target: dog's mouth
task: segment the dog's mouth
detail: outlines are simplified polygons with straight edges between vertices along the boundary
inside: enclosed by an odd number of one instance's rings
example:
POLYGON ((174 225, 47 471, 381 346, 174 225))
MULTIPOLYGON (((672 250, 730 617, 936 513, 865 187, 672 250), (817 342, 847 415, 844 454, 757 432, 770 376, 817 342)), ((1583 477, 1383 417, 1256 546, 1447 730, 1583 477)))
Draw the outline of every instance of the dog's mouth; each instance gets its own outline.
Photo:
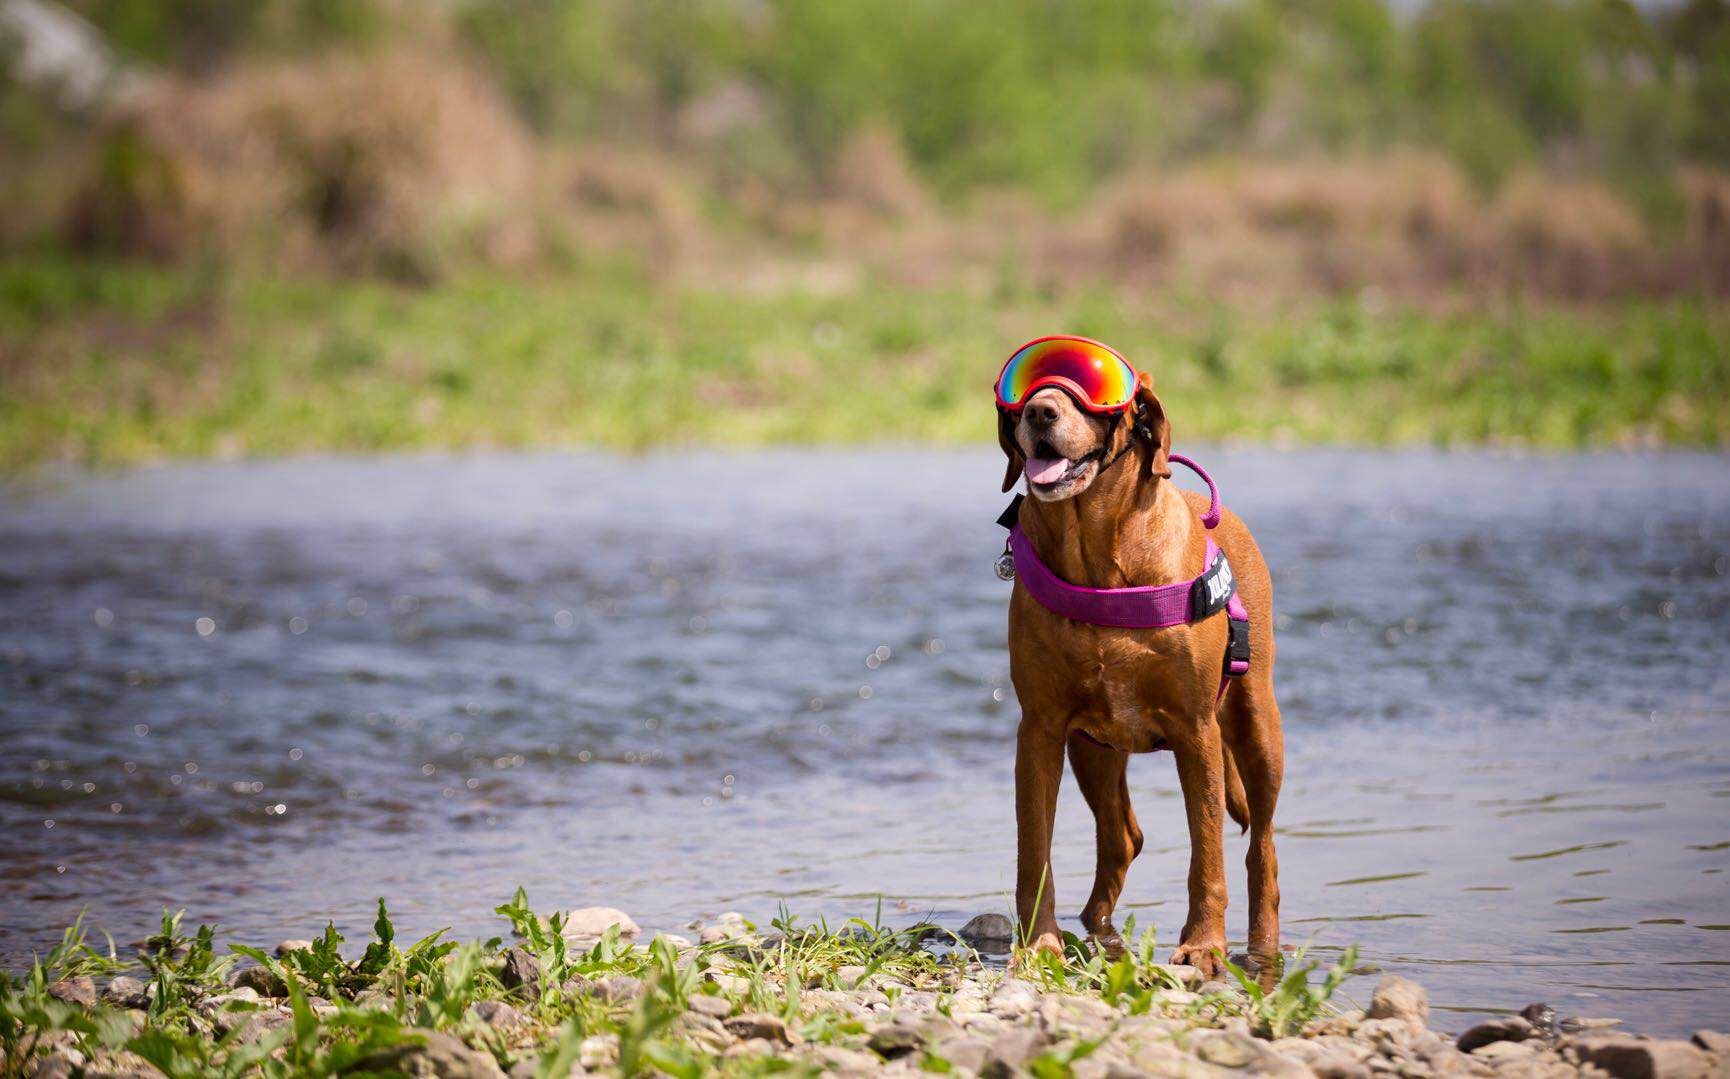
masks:
POLYGON ((1103 448, 1071 460, 1058 452, 1048 441, 1041 439, 1035 444, 1033 453, 1026 462, 1025 473, 1030 483, 1041 489, 1052 489, 1075 480, 1103 456, 1103 448))

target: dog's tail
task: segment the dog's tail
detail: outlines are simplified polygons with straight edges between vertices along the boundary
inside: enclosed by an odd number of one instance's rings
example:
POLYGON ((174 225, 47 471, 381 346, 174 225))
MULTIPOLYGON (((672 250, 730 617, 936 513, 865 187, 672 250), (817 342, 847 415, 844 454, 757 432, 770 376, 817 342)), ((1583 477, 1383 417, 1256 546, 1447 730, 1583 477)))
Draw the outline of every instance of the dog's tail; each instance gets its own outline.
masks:
POLYGON ((1225 795, 1226 807, 1230 816, 1240 827, 1240 832, 1247 831, 1249 824, 1249 813, 1245 788, 1230 750, 1222 744, 1222 750, 1226 788, 1225 795))

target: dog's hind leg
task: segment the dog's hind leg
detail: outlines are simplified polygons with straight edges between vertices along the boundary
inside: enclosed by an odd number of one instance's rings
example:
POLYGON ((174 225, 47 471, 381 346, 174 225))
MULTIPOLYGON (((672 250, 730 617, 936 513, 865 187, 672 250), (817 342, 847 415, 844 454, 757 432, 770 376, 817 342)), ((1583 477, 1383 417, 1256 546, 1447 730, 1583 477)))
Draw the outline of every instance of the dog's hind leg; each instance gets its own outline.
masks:
POLYGON ((1068 738, 1068 756, 1078 784, 1096 822, 1096 872, 1092 890, 1080 918, 1090 933, 1109 945, 1118 938, 1111 918, 1130 864, 1142 849, 1144 839, 1131 805, 1127 783, 1128 754, 1097 742, 1077 732, 1068 738))
POLYGON ((1251 955, 1265 964, 1277 961, 1279 953, 1279 906, 1278 865, 1274 842, 1273 819, 1283 775, 1283 736, 1278 706, 1273 694, 1270 673, 1262 672, 1258 678, 1255 673, 1230 688, 1220 713, 1221 729, 1230 752, 1239 769, 1249 813, 1250 844, 1246 862, 1249 898, 1249 942, 1251 955))

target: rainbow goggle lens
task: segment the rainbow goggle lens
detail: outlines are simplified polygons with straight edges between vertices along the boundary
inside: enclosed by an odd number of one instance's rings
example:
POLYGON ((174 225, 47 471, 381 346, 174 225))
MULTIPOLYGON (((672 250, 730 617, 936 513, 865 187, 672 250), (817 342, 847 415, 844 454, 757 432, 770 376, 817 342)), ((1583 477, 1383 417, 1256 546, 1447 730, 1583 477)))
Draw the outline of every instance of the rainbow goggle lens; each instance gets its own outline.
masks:
POLYGON ((1135 396, 1137 374, 1127 361, 1111 348, 1091 339, 1065 335, 1040 338, 1023 345, 1006 362, 996 383, 995 392, 1000 408, 1018 412, 1032 394, 1050 385, 1069 391, 1083 408, 1095 412, 1115 412, 1127 408, 1135 396))

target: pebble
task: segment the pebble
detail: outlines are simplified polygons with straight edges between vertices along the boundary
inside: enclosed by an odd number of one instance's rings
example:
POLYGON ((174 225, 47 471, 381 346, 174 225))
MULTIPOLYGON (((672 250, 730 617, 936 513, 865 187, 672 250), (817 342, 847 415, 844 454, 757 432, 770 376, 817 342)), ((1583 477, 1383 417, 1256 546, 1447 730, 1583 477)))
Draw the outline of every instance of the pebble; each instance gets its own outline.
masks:
POLYGON ((1531 1021, 1519 1016, 1512 1016, 1480 1023, 1464 1032, 1456 1041, 1456 1047, 1462 1052, 1471 1052, 1481 1047, 1497 1042, 1521 1042, 1538 1035, 1531 1021))
POLYGON ((991 1049, 991 1044, 980 1037, 964 1034, 943 1040, 933 1048, 934 1055, 948 1062, 951 1066, 969 1071, 977 1072, 983 1067, 991 1049))
POLYGON ((1006 979, 990 997, 989 1011, 996 1016, 1013 1019, 1031 1011, 1038 1005, 1040 995, 1032 985, 1024 981, 1013 979, 1006 979))
POLYGON ((905 1023, 895 1023, 877 1029, 871 1033, 868 1039, 869 1048, 885 1059, 891 1060, 909 1055, 922 1049, 925 1040, 919 1030, 905 1023))
POLYGON ((84 976, 55 981, 47 987, 47 993, 56 999, 69 1003, 85 1006, 95 1005, 97 998, 96 986, 92 978, 84 976))
POLYGON ((275 956, 279 958, 285 957, 292 952, 298 951, 309 950, 313 947, 313 941, 304 939, 284 939, 277 944, 274 951, 275 956))
POLYGON ((101 992, 101 999, 106 1003, 125 1008, 145 1007, 149 1000, 145 983, 134 977, 121 975, 111 979, 101 992))
POLYGON ((1730 1056, 1730 1034, 1709 1030, 1700 1030, 1693 1033, 1692 1040, 1695 1045, 1710 1052, 1721 1055, 1730 1056))
POLYGON ((250 966, 237 971, 230 977, 230 985, 239 988, 250 988, 262 996, 273 997, 282 997, 287 995, 287 988, 280 976, 261 966, 250 966))
POLYGON ((1013 921, 1006 915, 999 913, 979 914, 970 920, 957 932, 957 936, 964 942, 980 951, 995 954, 1009 951, 1013 944, 1015 929, 1013 921))
POLYGON ((687 1006, 690 1011, 713 1018, 723 1020, 732 1014, 732 1004, 723 998, 704 994, 693 994, 688 999, 687 1006))
POLYGON ((763 1013, 748 1013, 724 1020, 724 1025, 728 1032, 742 1040, 760 1039, 789 1045, 798 1040, 797 1035, 790 1031, 783 1019, 763 1013))
POLYGON ((563 925, 562 934, 567 940, 580 942, 584 941, 591 942, 598 941, 611 926, 618 925, 620 940, 632 940, 640 934, 640 927, 630 916, 621 910, 609 907, 589 907, 571 911, 566 915, 563 925))
POLYGON ((1429 1007, 1427 992, 1422 986, 1406 978, 1390 974, 1380 979, 1374 990, 1368 1016, 1372 1019, 1401 1019, 1419 1030, 1427 1026, 1429 1007))
POLYGON ((481 1000, 472 1004, 468 1010, 468 1015, 485 1025, 495 1029, 511 1030, 530 1025, 530 1020, 524 1013, 504 1002, 493 1000, 481 1000))
POLYGON ((404 1043, 391 1046, 358 1062, 358 1070, 373 1073, 389 1072, 410 1076, 437 1076, 441 1079, 502 1079, 504 1074, 491 1055, 472 1049, 450 1034, 430 1029, 417 1029, 412 1032, 420 1036, 419 1044, 404 1043))
POLYGON ((1555 1037, 1557 1022, 1557 1013, 1551 1005, 1539 1002, 1530 1004, 1520 1013, 1521 1017, 1531 1024, 1538 1035, 1548 1038, 1555 1037))
POLYGON ((611 1066, 618 1061, 619 1037, 608 1032, 587 1036, 579 1045, 578 1054, 579 1064, 586 1069, 595 1070, 611 1066))
POLYGON ((508 989, 520 990, 524 996, 534 998, 539 996, 542 977, 542 969, 538 959, 526 950, 514 946, 505 953, 504 962, 498 974, 500 984, 508 989))
POLYGON ((1601 1069, 1617 1079, 1705 1079, 1713 1073, 1714 1062, 1709 1054, 1691 1043, 1678 1040, 1650 1040, 1611 1035, 1576 1039, 1568 1047, 1569 1053, 1582 1064, 1589 1064, 1601 1069))

